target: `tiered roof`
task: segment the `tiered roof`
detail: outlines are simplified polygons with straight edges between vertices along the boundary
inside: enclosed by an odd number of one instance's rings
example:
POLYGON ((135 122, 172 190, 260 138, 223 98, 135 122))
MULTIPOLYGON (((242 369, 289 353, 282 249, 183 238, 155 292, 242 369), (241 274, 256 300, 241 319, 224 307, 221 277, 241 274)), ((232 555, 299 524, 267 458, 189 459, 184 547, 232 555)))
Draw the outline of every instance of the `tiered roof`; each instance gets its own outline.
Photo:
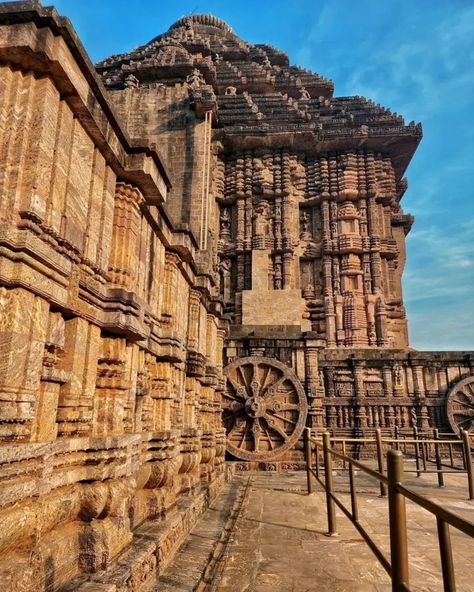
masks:
POLYGON ((224 128, 227 137, 243 144, 242 136, 268 136, 294 133, 293 144, 320 150, 332 150, 365 146, 371 149, 383 149, 391 154, 400 178, 422 136, 421 125, 413 122, 406 125, 401 116, 360 96, 334 98, 333 94, 334 86, 332 81, 300 67, 290 65, 287 54, 269 45, 248 43, 239 38, 225 22, 211 15, 191 15, 180 19, 170 27, 168 31, 129 53, 111 56, 96 66, 109 90, 122 89, 133 84, 137 86, 172 85, 188 82, 191 88, 203 87, 196 95, 204 93, 215 100, 216 127, 224 128))

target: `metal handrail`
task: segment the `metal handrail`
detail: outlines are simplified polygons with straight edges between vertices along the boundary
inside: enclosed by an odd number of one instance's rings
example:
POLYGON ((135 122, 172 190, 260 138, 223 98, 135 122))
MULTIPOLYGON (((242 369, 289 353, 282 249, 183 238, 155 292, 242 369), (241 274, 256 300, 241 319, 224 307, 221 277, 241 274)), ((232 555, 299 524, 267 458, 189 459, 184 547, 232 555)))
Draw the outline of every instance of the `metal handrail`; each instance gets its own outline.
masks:
MULTIPOLYGON (((416 468, 412 470, 405 469, 404 473, 415 473, 418 478, 423 473, 437 475, 439 488, 445 486, 444 478, 445 474, 466 474, 470 500, 474 499, 474 470, 471 458, 472 456, 468 432, 461 430, 461 440, 441 440, 437 429, 432 430, 434 437, 429 439, 425 437, 419 438, 419 430, 415 427, 411 430, 415 437, 411 438, 384 438, 380 428, 375 429, 375 438, 347 438, 330 436, 330 441, 334 444, 342 444, 342 454, 346 455, 346 443, 364 443, 368 442, 376 444, 378 468, 379 475, 384 473, 383 444, 394 444, 397 450, 403 445, 405 455, 411 454, 407 449, 407 445, 412 445, 416 468), (454 462, 453 445, 461 446, 463 467, 457 467, 454 462), (448 446, 449 452, 450 464, 443 463, 440 450, 441 446, 448 446), (429 457, 429 446, 433 446, 436 458, 432 461, 429 457), (429 463, 436 465, 436 469, 427 467, 429 463), (449 467, 449 471, 442 467, 449 467)), ((385 487, 386 483, 380 481, 380 492, 382 496, 386 495, 385 487)), ((342 469, 346 471, 346 460, 342 459, 342 469)), ((310 438, 313 442, 317 442, 314 438, 310 438)))
MULTIPOLYGON (((436 516, 443 582, 445 592, 455 592, 456 587, 449 527, 453 527, 474 539, 474 524, 403 485, 404 467, 403 455, 400 450, 390 449, 387 453, 387 475, 383 475, 383 458, 380 454, 383 442, 379 430, 376 435, 379 471, 374 470, 361 462, 331 448, 331 437, 328 432, 324 433, 321 440, 312 439, 310 428, 305 429, 305 454, 307 473, 308 493, 313 493, 315 489, 312 477, 315 477, 325 490, 329 536, 337 535, 335 508, 336 504, 344 514, 350 520, 391 578, 393 592, 412 591, 409 585, 408 546, 406 512, 406 498, 436 516), (379 481, 382 496, 388 495, 390 542, 390 562, 359 520, 359 516, 354 467, 379 481), (349 477, 351 508, 346 507, 334 492, 332 462, 333 456, 349 466, 349 477), (324 463, 324 482, 320 477, 319 454, 322 448, 324 463), (316 453, 314 470, 312 465, 313 445, 316 453)), ((462 438, 464 458, 468 478, 472 479, 472 461, 468 433, 463 433, 462 438)), ((439 440, 434 439, 434 443, 439 444, 439 440)), ((437 452, 437 463, 440 454, 437 452)))

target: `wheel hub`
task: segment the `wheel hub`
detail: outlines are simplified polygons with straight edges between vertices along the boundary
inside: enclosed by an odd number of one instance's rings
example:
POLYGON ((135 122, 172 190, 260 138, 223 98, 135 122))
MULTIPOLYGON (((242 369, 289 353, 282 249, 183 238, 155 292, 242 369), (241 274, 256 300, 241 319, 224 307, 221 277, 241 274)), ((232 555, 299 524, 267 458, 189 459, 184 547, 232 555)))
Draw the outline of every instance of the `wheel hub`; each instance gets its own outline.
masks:
POLYGON ((246 400, 245 405, 245 409, 247 413, 250 417, 255 418, 263 417, 266 411, 266 407, 264 401, 261 397, 255 396, 257 397, 252 397, 246 400))

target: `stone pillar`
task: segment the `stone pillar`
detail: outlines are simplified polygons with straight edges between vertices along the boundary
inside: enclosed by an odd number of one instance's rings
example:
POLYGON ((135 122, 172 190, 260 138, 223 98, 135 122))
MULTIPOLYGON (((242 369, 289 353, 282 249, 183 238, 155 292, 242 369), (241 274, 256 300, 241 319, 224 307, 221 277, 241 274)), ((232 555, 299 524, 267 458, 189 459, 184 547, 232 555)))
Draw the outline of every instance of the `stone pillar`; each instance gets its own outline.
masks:
POLYGON ((136 289, 136 276, 139 265, 139 255, 138 250, 139 246, 140 212, 140 206, 144 200, 139 190, 131 185, 119 182, 116 186, 112 245, 109 262, 109 271, 111 275, 111 281, 118 286, 131 290, 136 289))
POLYGON ((60 313, 50 313, 44 352, 43 363, 36 415, 34 423, 32 439, 36 441, 52 441, 56 439, 57 433, 57 415, 60 387, 69 381, 70 376, 68 372, 59 370, 57 366, 59 358, 64 351, 65 338, 64 333, 65 321, 60 313))
POLYGON ((30 292, 21 288, 11 289, 0 286, 0 316, 1 322, 0 351, 0 438, 6 440, 29 441, 32 437, 33 424, 37 410, 39 390, 43 364, 44 346, 47 337, 49 305, 46 301, 30 292))
POLYGON ((367 427, 367 417, 365 405, 366 399, 364 389, 364 372, 365 362, 358 360, 353 360, 352 364, 354 380, 354 387, 355 399, 354 403, 356 424, 355 428, 356 436, 364 437, 367 427))
POLYGON ((426 403, 426 397, 423 372, 424 374, 424 369, 422 365, 412 365, 411 369, 412 369, 415 399, 419 410, 419 420, 420 426, 423 430, 427 430, 430 428, 429 415, 428 409, 426 403))
POLYGON ((318 351, 324 347, 323 341, 318 340, 309 339, 305 341, 304 355, 305 365, 305 374, 306 390, 309 401, 309 417, 310 427, 320 429, 323 427, 323 402, 321 396, 321 390, 318 357, 318 351))
POLYGON ((101 338, 97 372, 96 392, 93 433, 99 435, 115 435, 124 433, 124 418, 126 397, 131 386, 127 376, 127 363, 126 340, 119 337, 101 338))

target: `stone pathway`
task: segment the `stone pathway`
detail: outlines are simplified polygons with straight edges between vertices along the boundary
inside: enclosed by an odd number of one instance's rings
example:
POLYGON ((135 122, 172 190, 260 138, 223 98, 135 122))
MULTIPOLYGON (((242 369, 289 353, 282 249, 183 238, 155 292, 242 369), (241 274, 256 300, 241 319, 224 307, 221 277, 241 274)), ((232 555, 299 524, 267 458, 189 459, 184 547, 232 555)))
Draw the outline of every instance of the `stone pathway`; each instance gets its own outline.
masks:
POLYGON ((388 578, 349 522, 341 519, 338 537, 327 537, 325 500, 321 494, 306 495, 304 474, 283 475, 271 474, 252 475, 249 495, 244 509, 235 526, 234 540, 230 546, 220 580, 213 588, 220 592, 306 592, 312 591, 355 592, 389 592, 391 588, 388 578))
MULTIPOLYGON (((282 474, 258 473, 243 477, 236 477, 201 520, 171 566, 158 580, 154 592, 182 592, 196 590, 200 592, 391 592, 390 580, 365 543, 343 513, 337 510, 337 537, 327 537, 325 498, 321 489, 309 497, 306 493, 305 473, 282 474)), ((408 503, 410 566, 410 585, 418 592, 442 592, 437 545, 436 524, 434 518, 420 508, 408 503)), ((379 497, 377 486, 359 473, 356 480, 360 492, 359 505, 360 521, 389 557, 387 500, 379 497)), ((428 475, 419 479, 409 476, 406 483, 469 519, 474 521, 474 503, 466 500, 465 477, 448 477, 446 490, 433 487, 436 477, 428 475)), ((473 591, 474 541, 451 529, 457 579, 458 592, 473 591)), ((337 490, 345 503, 349 504, 346 473, 337 472, 335 479, 337 490)))
POLYGON ((237 478, 226 484, 217 498, 209 507, 197 524, 171 564, 164 571, 158 579, 156 585, 151 589, 155 592, 188 592, 206 589, 206 582, 212 580, 212 575, 221 557, 234 526, 235 520, 241 508, 247 489, 248 479, 244 480, 237 478))

